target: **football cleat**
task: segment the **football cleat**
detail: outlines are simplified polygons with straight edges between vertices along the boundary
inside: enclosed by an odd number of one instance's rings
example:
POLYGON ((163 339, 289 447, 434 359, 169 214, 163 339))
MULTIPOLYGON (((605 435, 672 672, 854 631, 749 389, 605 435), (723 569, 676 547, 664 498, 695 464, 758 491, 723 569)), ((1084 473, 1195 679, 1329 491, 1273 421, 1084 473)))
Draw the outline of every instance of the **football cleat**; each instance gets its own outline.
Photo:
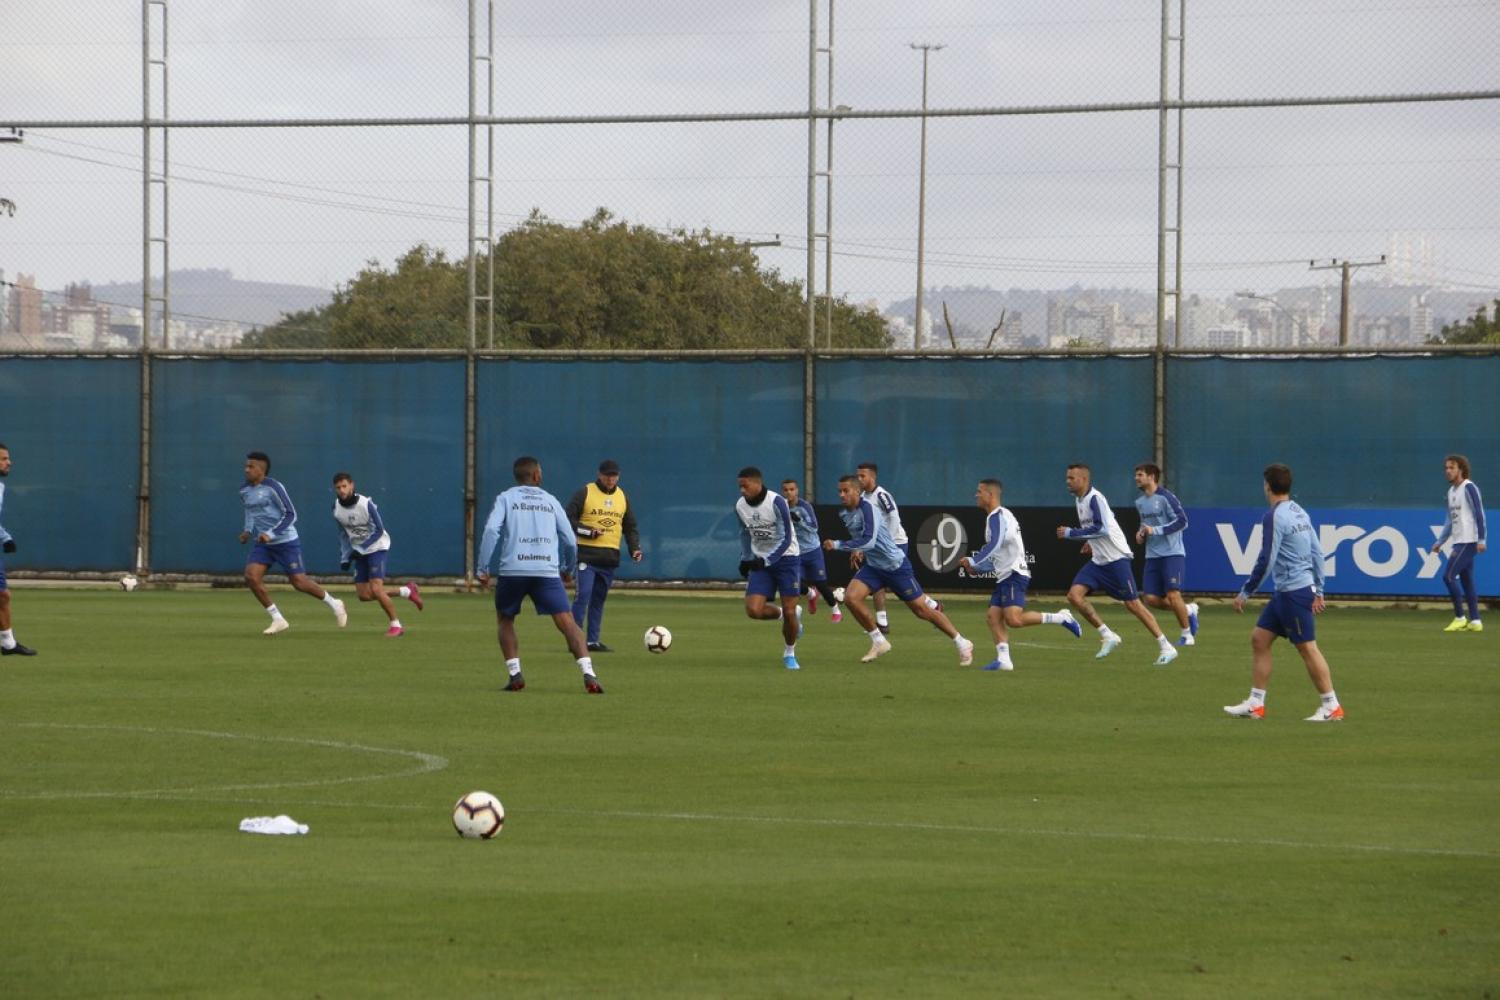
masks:
POLYGON ((1344 712, 1341 705, 1336 705, 1331 709, 1321 704, 1315 713, 1304 720, 1311 722, 1340 722, 1344 720, 1344 712))
POLYGON ((788 654, 783 656, 782 661, 785 668, 793 671, 800 670, 800 666, 794 654, 788 654))
POLYGON ((267 628, 263 630, 263 635, 273 635, 285 631, 290 628, 289 622, 283 617, 276 617, 267 628))
POLYGON ((592 653, 606 653, 613 652, 612 648, 601 642, 591 642, 587 644, 587 650, 592 653))
POLYGON ((1445 632, 1457 632, 1464 631, 1468 628, 1468 623, 1466 619, 1462 617, 1456 617, 1442 630, 1445 632))
POLYGON ((865 655, 861 657, 861 662, 872 662, 879 657, 891 652, 892 644, 882 638, 881 641, 872 643, 870 648, 865 655))
POLYGON ((1064 610, 1058 613, 1066 617, 1059 624, 1068 631, 1076 638, 1081 638, 1082 632, 1081 626, 1077 623, 1070 610, 1064 610))
POLYGON ((1168 647, 1161 650, 1160 654, 1153 665, 1158 666, 1164 666, 1169 664, 1175 660, 1179 655, 1176 649, 1168 647))
POLYGON ((339 628, 346 628, 348 621, 348 616, 346 607, 343 601, 337 599, 333 607, 333 611, 337 624, 339 628))
POLYGON ((503 690, 515 692, 523 690, 525 686, 524 676, 519 672, 510 676, 507 684, 503 690))
POLYGON ((974 648, 973 642, 965 639, 958 647, 960 666, 968 666, 972 664, 974 648))
POLYGON ((409 594, 408 598, 415 606, 420 613, 424 608, 424 603, 422 599, 418 585, 414 582, 409 582, 404 585, 408 588, 409 594))
POLYGON ((985 671, 1014 671, 1014 666, 1012 661, 996 659, 984 665, 981 669, 985 671))
POLYGON ((9 655, 32 656, 38 655, 36 650, 19 643, 9 648, 0 649, 0 655, 9 655))
MULTIPOLYGON (((1189 620, 1189 631, 1191 636, 1196 636, 1199 628, 1199 606, 1195 601, 1187 605, 1189 620)), ((1184 645, 1190 645, 1193 643, 1187 643, 1184 645)))
POLYGON ((1256 703, 1249 699, 1238 704, 1223 707, 1223 711, 1228 715, 1239 718, 1263 719, 1265 715, 1265 708, 1263 703, 1256 703))
POLYGON ((604 691, 596 676, 591 674, 584 674, 583 681, 586 692, 590 694, 602 694, 604 691))
POLYGON ((1466 630, 1472 632, 1483 632, 1483 625, 1482 621, 1478 619, 1474 619, 1469 622, 1466 627, 1466 630))
POLYGON ((1123 640, 1117 635, 1113 635, 1102 638, 1101 642, 1101 647, 1095 658, 1100 659, 1106 658, 1117 648, 1122 644, 1123 640))
POLYGON ((833 623, 840 623, 843 617, 840 605, 834 605, 830 613, 830 621, 833 623))
POLYGON ((1184 632, 1177 640, 1177 645, 1183 647, 1194 646, 1196 643, 1195 639, 1191 632, 1184 632))
POLYGON ((808 593, 808 599, 807 608, 809 613, 816 614, 817 598, 817 592, 811 589, 808 593))
POLYGON ((399 637, 404 634, 404 630, 402 626, 396 625, 391 625, 384 634, 387 638, 399 637))

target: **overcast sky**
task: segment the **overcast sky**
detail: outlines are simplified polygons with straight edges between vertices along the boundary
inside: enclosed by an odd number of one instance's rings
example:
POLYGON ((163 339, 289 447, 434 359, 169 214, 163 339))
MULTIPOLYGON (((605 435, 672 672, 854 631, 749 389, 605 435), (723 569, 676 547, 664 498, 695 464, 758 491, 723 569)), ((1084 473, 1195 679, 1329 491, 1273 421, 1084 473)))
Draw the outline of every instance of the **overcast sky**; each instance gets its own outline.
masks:
MULTIPOLYGON (((1307 273, 1308 258, 1366 257, 1390 251, 1392 237, 1430 243, 1438 280, 1473 290, 1477 301, 1500 288, 1500 101, 1198 112, 1186 115, 1184 292, 1214 295, 1334 279, 1333 272, 1307 273)), ((181 129, 172 132, 172 268, 226 267, 242 278, 334 287, 370 258, 387 261, 417 241, 465 252, 466 129, 427 128, 181 129)), ((1156 113, 940 118, 928 122, 927 285, 1153 287, 1156 270, 1156 113)), ((170 0, 171 115, 183 119, 454 116, 466 112, 466 0, 170 0)), ((739 4, 559 1, 496 4, 496 112, 499 116, 794 111, 808 106, 808 3, 781 0, 739 4)), ((911 109, 921 104, 921 58, 909 42, 944 43, 930 58, 931 108, 1148 101, 1158 96, 1161 4, 1155 0, 1012 0, 1006 2, 835 0, 833 102, 859 109, 911 109)), ((748 240, 783 239, 761 259, 791 277, 805 276, 807 125, 797 122, 504 127, 496 129, 496 226, 506 228, 533 209, 572 222, 600 207, 650 227, 707 227, 748 240)), ((1194 0, 1188 5, 1186 82, 1189 99, 1500 90, 1500 5, 1491 0, 1194 0)), ((36 274, 42 287, 140 278, 140 130, 30 128, 22 145, 0 145, 0 195, 17 203, 14 217, 0 216, 0 270, 36 274)), ((118 0, 8 0, 0 9, 0 121, 140 118, 140 6, 118 0)), ((884 304, 914 294, 920 122, 901 119, 844 121, 833 129, 834 292, 884 304)), ((827 0, 822 0, 819 38, 827 40, 827 0)), ((820 60, 819 106, 829 101, 820 60)))

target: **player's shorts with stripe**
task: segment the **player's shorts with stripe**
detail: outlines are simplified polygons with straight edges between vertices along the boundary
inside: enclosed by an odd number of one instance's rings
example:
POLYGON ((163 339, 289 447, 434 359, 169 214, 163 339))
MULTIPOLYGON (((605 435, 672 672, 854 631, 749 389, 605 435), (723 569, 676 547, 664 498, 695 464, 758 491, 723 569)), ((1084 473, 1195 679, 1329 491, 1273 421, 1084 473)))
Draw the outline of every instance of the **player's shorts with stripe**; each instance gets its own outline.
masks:
POLYGON ((784 557, 762 569, 751 570, 747 578, 746 595, 761 595, 771 600, 779 592, 782 599, 795 599, 801 595, 800 556, 784 557))
POLYGON ((354 583, 367 582, 372 579, 384 580, 386 576, 386 567, 389 550, 382 550, 366 554, 353 553, 351 558, 354 583))
POLYGON ((1146 558, 1142 579, 1141 592, 1149 595, 1164 596, 1172 590, 1182 591, 1185 578, 1185 555, 1170 555, 1166 556, 1146 558))
POLYGON ((1083 566, 1074 578, 1073 585, 1082 585, 1091 591, 1101 591, 1120 601, 1132 601, 1138 598, 1130 559, 1120 559, 1102 565, 1091 561, 1083 566))
POLYGON ((800 576, 803 581, 821 582, 828 580, 822 548, 818 547, 800 553, 799 557, 800 565, 800 576))
POLYGON ((520 611, 524 599, 529 596, 538 615, 552 615, 572 612, 567 593, 559 576, 546 577, 528 576, 499 576, 495 578, 495 606, 498 613, 506 617, 515 617, 520 611))
POLYGON ((306 569, 299 540, 280 543, 266 543, 256 542, 249 554, 246 564, 258 564, 270 567, 279 563, 284 569, 288 576, 304 574, 306 569))
POLYGON ((1315 595, 1312 586, 1295 590, 1274 593, 1257 620, 1257 626, 1289 640, 1295 645, 1315 640, 1315 617, 1312 606, 1315 595))
POLYGON ((1026 593, 1031 579, 1023 574, 1013 572, 997 582, 990 600, 990 606, 1002 608, 1014 606, 1024 608, 1026 604, 1026 593))
POLYGON ((923 592, 916 580, 913 568, 908 560, 903 560, 902 566, 895 570, 882 570, 872 565, 867 560, 861 566, 853 579, 863 582, 872 594, 884 588, 888 590, 904 602, 909 602, 922 596, 923 592))

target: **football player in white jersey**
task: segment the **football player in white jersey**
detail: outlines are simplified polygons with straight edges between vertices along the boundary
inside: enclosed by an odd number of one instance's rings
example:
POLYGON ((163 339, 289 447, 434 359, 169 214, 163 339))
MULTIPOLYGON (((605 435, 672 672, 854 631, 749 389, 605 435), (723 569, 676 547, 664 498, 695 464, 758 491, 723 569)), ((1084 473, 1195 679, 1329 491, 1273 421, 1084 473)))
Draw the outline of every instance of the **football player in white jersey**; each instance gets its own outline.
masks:
MULTIPOLYGON (((901 521, 899 509, 890 491, 878 485, 878 465, 873 462, 864 462, 857 466, 856 474, 863 496, 870 501, 876 512, 883 519, 887 532, 898 547, 909 556, 909 540, 901 521)), ((889 634, 889 622, 885 601, 885 590, 874 593, 875 620, 882 634, 889 634)), ((924 592, 923 599, 929 608, 942 611, 942 604, 924 592)))
MULTIPOLYGON (((404 628, 384 587, 388 554, 391 544, 391 536, 385 528, 374 500, 356 492, 354 481, 348 472, 337 472, 332 480, 337 499, 331 512, 340 529, 340 567, 347 571, 353 568, 356 592, 361 602, 377 601, 387 615, 389 622, 385 637, 400 637, 404 632, 404 628)), ((409 582, 398 589, 399 596, 409 600, 421 611, 423 603, 416 583, 409 582)))

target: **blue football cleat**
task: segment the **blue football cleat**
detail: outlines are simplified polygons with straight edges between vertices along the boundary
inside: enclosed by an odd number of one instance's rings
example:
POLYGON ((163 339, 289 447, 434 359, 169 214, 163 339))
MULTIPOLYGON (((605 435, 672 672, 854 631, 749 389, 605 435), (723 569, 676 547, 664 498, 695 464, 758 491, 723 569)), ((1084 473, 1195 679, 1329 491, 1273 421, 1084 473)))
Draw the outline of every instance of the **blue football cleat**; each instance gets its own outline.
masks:
POLYGON ((1195 602, 1187 605, 1189 616, 1189 631, 1191 635, 1195 637, 1198 632, 1199 626, 1199 619, 1198 615, 1199 609, 1199 605, 1195 602))
POLYGON ((985 671, 1012 671, 1014 668, 1012 663, 1006 662, 996 659, 984 665, 981 669, 985 671))
POLYGON ((1061 612, 1065 617, 1059 624, 1072 634, 1076 638, 1081 638, 1082 632, 1081 627, 1073 617, 1070 611, 1065 610, 1061 612))
POLYGON ((783 655, 783 663, 786 669, 795 671, 800 669, 800 665, 794 655, 783 655))

